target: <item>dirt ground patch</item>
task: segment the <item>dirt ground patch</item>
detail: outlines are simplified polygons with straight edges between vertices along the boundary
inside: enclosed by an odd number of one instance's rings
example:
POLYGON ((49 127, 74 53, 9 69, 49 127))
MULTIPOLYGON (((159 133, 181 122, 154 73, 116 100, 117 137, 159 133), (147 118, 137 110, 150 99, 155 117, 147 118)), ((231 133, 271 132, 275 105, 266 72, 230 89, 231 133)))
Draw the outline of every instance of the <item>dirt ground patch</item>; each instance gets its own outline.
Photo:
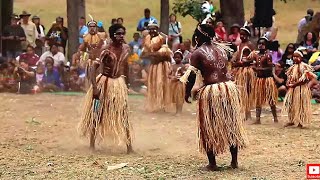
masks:
MULTIPOLYGON (((287 117, 281 116, 279 125, 273 124, 271 114, 267 109, 263 112, 262 125, 251 125, 252 122, 247 122, 246 128, 249 136, 250 144, 247 148, 240 151, 239 170, 225 170, 221 172, 204 172, 198 169, 207 163, 206 156, 197 152, 196 137, 195 104, 185 105, 183 115, 177 118, 171 113, 151 114, 145 112, 143 106, 143 97, 135 96, 130 96, 130 117, 134 130, 134 146, 135 154, 126 155, 124 146, 114 144, 110 141, 100 144, 95 152, 89 151, 87 141, 78 137, 77 126, 81 112, 82 96, 66 96, 46 94, 28 95, 0 94, 0 101, 1 110, 0 117, 0 179, 229 179, 306 179, 306 163, 320 163, 320 149, 319 145, 320 133, 319 106, 312 105, 315 113, 312 123, 305 129, 291 128, 285 129, 281 127, 285 122, 287 117), (117 170, 107 171, 107 167, 119 163, 128 163, 127 167, 117 170)), ((218 164, 226 166, 230 164, 230 154, 226 153, 217 157, 218 164)))

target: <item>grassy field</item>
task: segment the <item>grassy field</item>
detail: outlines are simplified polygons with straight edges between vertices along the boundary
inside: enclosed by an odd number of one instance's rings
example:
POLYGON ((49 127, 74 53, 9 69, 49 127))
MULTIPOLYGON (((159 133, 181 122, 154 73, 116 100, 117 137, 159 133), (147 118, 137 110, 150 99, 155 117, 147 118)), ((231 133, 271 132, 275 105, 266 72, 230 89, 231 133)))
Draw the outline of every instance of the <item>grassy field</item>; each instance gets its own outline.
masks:
MULTIPOLYGON (((104 26, 108 27, 112 18, 119 17, 123 17, 128 31, 127 39, 130 40, 133 33, 135 32, 138 20, 143 16, 143 9, 147 7, 151 9, 151 14, 158 19, 160 18, 160 0, 86 0, 87 4, 87 8, 86 10, 87 14, 92 14, 96 20, 100 20, 104 22, 104 26)), ((312 8, 316 11, 320 11, 320 4, 318 0, 289 0, 289 3, 284 3, 279 0, 274 0, 274 7, 277 13, 276 19, 279 30, 278 38, 282 45, 282 49, 287 44, 296 40, 297 30, 297 23, 306 13, 306 8, 312 8)), ((21 13, 22 10, 26 10, 33 14, 39 15, 42 19, 43 24, 49 29, 50 25, 55 19, 55 17, 60 16, 66 17, 66 0, 53 0, 55 1, 47 0, 15 0, 14 9, 15 13, 21 13)), ((191 38, 196 22, 190 17, 178 17, 178 20, 181 21, 185 38, 191 38)), ((248 18, 254 13, 254 0, 244 0, 245 4, 245 10, 246 18, 248 18)), ((217 0, 213 0, 217 7, 219 7, 217 0)), ((175 0, 170 0, 171 5, 175 0)))

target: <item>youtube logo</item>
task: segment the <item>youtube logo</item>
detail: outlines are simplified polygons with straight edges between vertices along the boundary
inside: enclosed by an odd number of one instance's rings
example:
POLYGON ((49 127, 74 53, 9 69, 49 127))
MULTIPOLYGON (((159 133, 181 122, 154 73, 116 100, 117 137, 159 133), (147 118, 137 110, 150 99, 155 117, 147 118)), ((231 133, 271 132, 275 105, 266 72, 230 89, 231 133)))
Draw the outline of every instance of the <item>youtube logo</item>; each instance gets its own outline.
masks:
POLYGON ((320 179, 320 164, 307 164, 307 170, 306 168, 307 174, 307 179, 320 179))

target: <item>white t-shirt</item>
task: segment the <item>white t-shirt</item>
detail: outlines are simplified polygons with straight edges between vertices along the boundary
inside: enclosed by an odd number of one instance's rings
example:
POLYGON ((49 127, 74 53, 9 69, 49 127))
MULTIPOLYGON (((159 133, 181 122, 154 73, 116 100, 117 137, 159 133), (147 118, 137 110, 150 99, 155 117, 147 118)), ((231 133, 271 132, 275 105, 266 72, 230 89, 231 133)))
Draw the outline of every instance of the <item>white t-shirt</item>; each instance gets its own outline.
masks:
POLYGON ((54 60, 54 66, 56 67, 60 65, 62 63, 66 64, 65 57, 63 53, 59 52, 57 54, 53 55, 50 51, 46 51, 46 52, 42 54, 37 64, 40 62, 44 63, 43 64, 45 63, 45 59, 49 56, 53 58, 54 60))

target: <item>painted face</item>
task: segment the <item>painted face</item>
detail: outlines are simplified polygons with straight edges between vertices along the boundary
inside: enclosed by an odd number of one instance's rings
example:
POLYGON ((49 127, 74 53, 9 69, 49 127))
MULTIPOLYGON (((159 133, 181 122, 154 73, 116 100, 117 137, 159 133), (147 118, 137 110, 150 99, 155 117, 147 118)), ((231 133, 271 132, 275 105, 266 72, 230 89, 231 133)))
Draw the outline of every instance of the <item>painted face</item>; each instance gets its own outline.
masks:
POLYGON ((157 35, 158 35, 158 28, 154 26, 150 26, 149 29, 149 34, 153 37, 157 35))
POLYGON ((124 42, 125 30, 121 28, 117 30, 114 34, 115 39, 117 43, 123 43, 124 42))
POLYGON ((173 59, 174 57, 174 59, 176 63, 176 64, 180 64, 182 60, 182 55, 179 53, 175 53, 173 59))
POLYGON ((242 30, 240 32, 240 38, 242 41, 246 41, 248 39, 248 35, 246 31, 242 30))
POLYGON ((212 19, 209 18, 206 22, 207 25, 212 26, 213 26, 213 22, 212 19))
POLYGON ((258 41, 258 49, 261 50, 265 50, 266 48, 266 40, 262 39, 258 41))
POLYGON ((89 33, 92 35, 96 34, 97 30, 97 26, 95 24, 91 23, 90 25, 89 23, 89 33))
POLYGON ((299 55, 301 54, 295 53, 293 55, 293 60, 295 64, 298 64, 302 62, 302 57, 299 55))

